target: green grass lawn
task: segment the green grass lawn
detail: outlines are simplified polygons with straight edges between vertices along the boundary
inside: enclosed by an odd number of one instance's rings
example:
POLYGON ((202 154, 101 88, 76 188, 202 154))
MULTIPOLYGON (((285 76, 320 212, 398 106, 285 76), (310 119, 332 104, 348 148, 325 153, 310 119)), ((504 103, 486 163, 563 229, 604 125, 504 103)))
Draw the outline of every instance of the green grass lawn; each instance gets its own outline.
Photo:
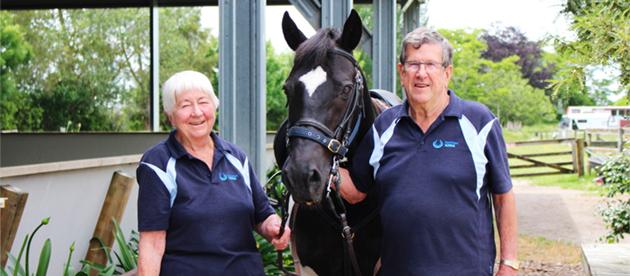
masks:
MULTIPOLYGON (((555 152, 566 152, 572 150, 572 143, 559 143, 535 145, 514 145, 514 141, 528 141, 540 139, 542 137, 548 139, 542 133, 548 133, 556 129, 556 124, 546 125, 526 126, 519 130, 504 130, 504 137, 508 145, 507 152, 520 155, 529 154, 555 152)), ((595 178, 595 171, 589 176, 587 167, 585 167, 586 175, 578 178, 577 174, 565 174, 521 177, 534 185, 547 186, 553 186, 562 188, 589 191, 599 193, 603 193, 604 189, 593 182, 593 178, 595 178)), ((548 163, 572 162, 572 155, 566 154, 564 155, 546 156, 530 157, 533 159, 548 163)), ((558 171, 552 168, 538 167, 532 168, 523 168, 511 169, 511 174, 514 175, 527 173, 550 172, 558 171)), ((510 158, 509 161, 510 166, 531 164, 531 163, 520 159, 510 158)), ((572 164, 562 166, 569 169, 573 168, 572 164)))
POLYGON ((605 188, 601 186, 596 185, 593 180, 597 176, 593 175, 586 175, 582 177, 579 177, 575 174, 564 174, 560 175, 553 175, 530 177, 523 178, 533 185, 544 186, 550 186, 559 187, 565 189, 569 189, 586 191, 595 193, 603 196, 605 192, 605 188))
POLYGON ((540 139, 541 136, 545 138, 545 133, 549 133, 555 131, 557 128, 557 124, 538 124, 531 126, 524 126, 520 129, 516 130, 504 129, 503 132, 503 136, 507 143, 518 141, 523 141, 535 139, 540 139))

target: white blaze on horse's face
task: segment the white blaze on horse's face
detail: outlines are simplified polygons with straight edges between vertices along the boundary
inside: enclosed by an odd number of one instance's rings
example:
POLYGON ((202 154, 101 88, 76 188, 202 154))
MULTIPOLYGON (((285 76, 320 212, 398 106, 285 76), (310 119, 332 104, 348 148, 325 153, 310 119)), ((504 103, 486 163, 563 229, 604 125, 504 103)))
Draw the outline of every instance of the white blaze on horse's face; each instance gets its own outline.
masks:
POLYGON ((299 79, 304 85, 308 94, 310 98, 312 95, 320 85, 326 81, 327 75, 326 71, 324 71, 322 67, 318 65, 318 67, 303 75, 299 79))

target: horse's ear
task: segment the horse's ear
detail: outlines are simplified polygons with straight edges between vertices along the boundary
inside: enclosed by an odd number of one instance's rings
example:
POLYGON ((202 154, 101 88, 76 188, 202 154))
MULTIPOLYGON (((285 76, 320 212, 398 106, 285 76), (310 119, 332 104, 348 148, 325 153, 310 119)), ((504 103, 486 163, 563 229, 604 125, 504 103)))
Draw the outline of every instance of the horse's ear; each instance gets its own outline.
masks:
POLYGON ((343 30, 341 36, 337 41, 338 46, 347 51, 352 52, 356 47, 360 41, 362 34, 363 29, 363 25, 361 19, 356 11, 352 9, 344 25, 343 30))
POLYGON ((298 48, 300 44, 306 40, 305 35, 300 31, 295 23, 291 18, 288 13, 285 11, 282 22, 282 27, 285 40, 290 48, 294 51, 298 48))

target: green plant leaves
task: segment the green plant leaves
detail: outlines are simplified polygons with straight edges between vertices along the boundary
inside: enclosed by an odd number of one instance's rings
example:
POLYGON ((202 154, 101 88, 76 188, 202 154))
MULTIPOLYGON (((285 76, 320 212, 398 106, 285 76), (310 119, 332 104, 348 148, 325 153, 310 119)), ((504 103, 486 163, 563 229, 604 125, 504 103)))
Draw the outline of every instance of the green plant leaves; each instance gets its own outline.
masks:
MULTIPOLYGON (((606 161, 598 170, 598 174, 603 177, 608 191, 607 196, 611 198, 630 193, 630 155, 623 153, 606 161)), ((630 233, 630 199, 619 199, 608 203, 606 207, 600 211, 605 224, 609 228, 610 232, 603 238, 610 243, 616 242, 624 238, 624 234, 630 233)))
POLYGON ((117 252, 115 254, 118 260, 124 271, 129 271, 137 267, 137 255, 131 247, 127 242, 118 223, 113 219, 114 226, 115 224, 115 229, 114 234, 116 242, 120 251, 120 256, 117 252))
POLYGON ((51 253, 51 241, 50 239, 46 239, 41 251, 38 264, 38 267, 35 275, 38 276, 45 276, 47 273, 47 271, 49 264, 51 253))

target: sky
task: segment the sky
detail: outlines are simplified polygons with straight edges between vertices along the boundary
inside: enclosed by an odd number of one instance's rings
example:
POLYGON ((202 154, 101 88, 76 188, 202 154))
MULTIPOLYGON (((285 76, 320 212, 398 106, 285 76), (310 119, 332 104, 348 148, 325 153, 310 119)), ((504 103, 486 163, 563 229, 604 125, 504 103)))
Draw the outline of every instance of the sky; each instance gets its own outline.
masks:
MULTIPOLYGON (((437 29, 443 28, 450 29, 473 29, 477 28, 490 29, 494 26, 513 26, 524 32, 529 39, 536 41, 542 39, 548 34, 571 37, 568 20, 560 14, 562 0, 432 0, 428 0, 427 10, 428 18, 427 26, 437 29)), ((265 13, 266 21, 266 26, 265 30, 266 40, 270 40, 277 51, 290 51, 283 38, 281 28, 281 21, 284 11, 288 11, 291 16, 307 37, 315 32, 309 24, 293 6, 267 6, 265 13)), ((218 7, 209 7, 202 10, 203 26, 212 28, 212 34, 217 35, 219 27, 218 22, 218 7)))
MULTIPOLYGON (((566 0, 427 0, 426 10, 428 18, 427 26, 436 29, 484 29, 491 30, 497 27, 515 27, 526 35, 529 40, 538 41, 552 35, 572 39, 576 36, 569 28, 570 24, 569 19, 560 13, 563 4, 566 0)), ((266 39, 271 42, 276 52, 287 52, 291 51, 284 40, 281 29, 281 22, 284 11, 288 11, 292 18, 307 37, 312 35, 316 32, 293 6, 267 6, 265 12, 266 21, 265 31, 266 39)), ((202 26, 211 28, 213 34, 218 35, 219 24, 218 19, 218 7, 207 7, 202 9, 202 26)), ((607 72, 601 69, 596 78, 617 74, 617 72, 607 72)), ((609 97, 613 101, 621 97, 623 93, 609 97)), ((553 46, 546 46, 545 50, 553 50, 553 46)), ((615 90, 618 84, 614 84, 610 87, 615 90)))

